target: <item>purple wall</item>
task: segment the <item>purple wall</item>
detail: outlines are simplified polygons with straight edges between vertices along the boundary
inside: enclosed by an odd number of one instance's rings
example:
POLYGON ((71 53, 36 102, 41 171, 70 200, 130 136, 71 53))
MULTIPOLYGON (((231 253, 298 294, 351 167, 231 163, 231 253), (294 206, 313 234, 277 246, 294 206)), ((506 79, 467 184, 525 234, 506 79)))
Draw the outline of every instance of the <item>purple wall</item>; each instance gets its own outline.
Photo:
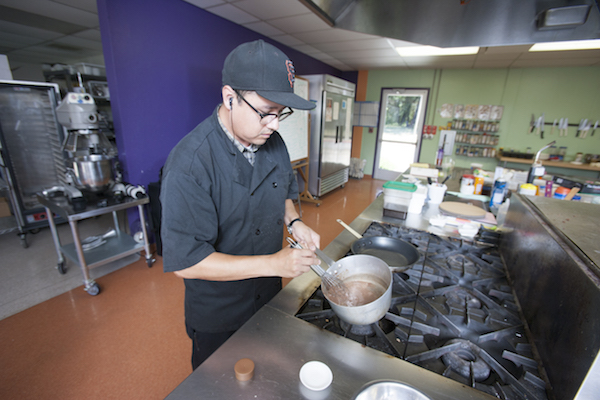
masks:
POLYGON ((158 180, 158 174, 170 151, 180 139, 211 113, 220 101, 221 71, 224 59, 231 50, 241 43, 261 38, 277 46, 293 60, 298 75, 327 73, 356 82, 357 73, 344 73, 317 60, 270 40, 259 34, 200 9, 181 0, 97 0, 98 9, 108 82, 110 89, 119 158, 124 169, 124 178, 127 182, 145 185, 158 180))

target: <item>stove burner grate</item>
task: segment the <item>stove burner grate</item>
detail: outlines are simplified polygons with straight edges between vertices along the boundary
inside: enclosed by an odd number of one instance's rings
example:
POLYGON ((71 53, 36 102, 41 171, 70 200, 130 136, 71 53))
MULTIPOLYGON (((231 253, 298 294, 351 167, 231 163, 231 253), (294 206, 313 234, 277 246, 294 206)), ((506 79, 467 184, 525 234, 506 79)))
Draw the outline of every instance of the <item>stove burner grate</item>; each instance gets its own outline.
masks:
POLYGON ((499 398, 522 400, 529 399, 546 400, 546 382, 540 378, 540 367, 533 357, 532 347, 525 334, 518 307, 507 278, 503 262, 495 246, 490 244, 490 238, 486 243, 441 237, 426 232, 374 222, 362 236, 383 235, 400 238, 417 246, 422 257, 406 271, 393 273, 392 306, 381 321, 367 326, 352 326, 340 320, 332 311, 320 290, 316 291, 297 316, 329 331, 395 357, 402 359, 499 398))

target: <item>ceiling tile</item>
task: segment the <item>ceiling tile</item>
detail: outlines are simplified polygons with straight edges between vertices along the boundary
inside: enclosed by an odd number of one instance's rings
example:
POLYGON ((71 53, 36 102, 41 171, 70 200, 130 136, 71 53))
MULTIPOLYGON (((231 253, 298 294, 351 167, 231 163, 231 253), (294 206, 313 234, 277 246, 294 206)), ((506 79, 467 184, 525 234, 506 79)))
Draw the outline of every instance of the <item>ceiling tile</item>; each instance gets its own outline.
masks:
POLYGON ((86 11, 50 1, 32 0, 2 0, 2 5, 8 7, 53 19, 87 27, 98 27, 99 23, 97 14, 92 12, 86 11))
POLYGON ((580 59, 574 59, 562 58, 564 59, 547 60, 543 61, 535 60, 518 60, 513 63, 512 67, 517 68, 525 68, 548 67, 563 67, 586 66, 591 66, 598 63, 593 62, 597 59, 584 59, 583 61, 580 59))
POLYGON ((262 20, 269 20, 269 19, 285 17, 307 13, 308 9, 297 0, 279 0, 275 1, 271 0, 242 0, 234 2, 235 6, 262 20))
POLYGON ((296 50, 308 55, 310 55, 317 52, 321 51, 312 46, 307 44, 300 44, 298 45, 289 46, 296 50))
POLYGON ((331 52, 327 52, 332 56, 341 60, 344 61, 352 59, 364 59, 382 57, 394 58, 398 59, 402 58, 393 50, 389 49, 373 49, 371 50, 349 51, 331 52))
POLYGON ((412 68, 422 67, 423 68, 460 68, 471 69, 475 61, 474 56, 465 56, 464 58, 452 57, 407 57, 403 58, 406 65, 412 68))
POLYGON ((268 37, 281 35, 286 34, 268 23, 263 21, 254 22, 247 24, 242 25, 251 30, 259 33, 268 37))
POLYGON ((322 51, 328 52, 343 51, 356 51, 373 49, 390 51, 397 55, 399 54, 392 48, 388 46, 386 40, 381 38, 376 39, 360 40, 354 40, 334 41, 322 43, 315 43, 314 46, 322 51))
POLYGON ((596 50, 586 50, 568 51, 540 52, 525 52, 521 55, 520 59, 527 60, 539 60, 562 59, 578 59, 593 58, 600 57, 600 49, 596 50))
POLYGON ((11 33, 28 37, 49 40, 64 36, 64 34, 47 30, 20 24, 7 21, 0 20, 0 31, 2 32, 11 33))
POLYGON ((225 2, 221 0, 184 0, 184 1, 196 6, 200 8, 212 7, 212 6, 224 4, 225 2))
POLYGON ((257 18, 234 6, 230 4, 224 4, 218 6, 207 8, 206 10, 212 13, 228 20, 235 23, 242 25, 248 23, 260 21, 257 18))
POLYGON ((515 60, 509 59, 511 60, 494 59, 496 60, 478 60, 480 59, 476 60, 473 66, 475 68, 508 68, 514 66, 512 65, 514 61, 515 60))
POLYGON ((12 48, 16 48, 25 47, 37 44, 44 42, 44 40, 42 39, 26 36, 14 34, 12 33, 0 32, 0 42, 4 46, 12 48))
POLYGON ((51 1, 79 9, 97 14, 97 7, 96 0, 51 0, 51 1))
MULTIPOLYGON (((529 45, 483 47, 477 56, 425 58, 408 58, 404 60, 395 53, 395 47, 415 46, 415 43, 356 32, 331 27, 297 0, 185 0, 189 5, 199 7, 311 56, 341 70, 448 68, 522 68, 545 66, 600 66, 600 50, 538 53, 528 53, 529 45)), ((28 59, 34 63, 40 61, 58 63, 80 62, 84 59, 103 59, 96 5, 96 0, 0 0, 0 50, 9 56, 10 61, 28 59)))
POLYGON ((498 55, 516 53, 520 53, 527 52, 532 45, 519 45, 517 46, 508 46, 488 47, 484 47, 480 48, 479 55, 498 55))
POLYGON ((304 32, 296 33, 293 35, 306 43, 324 43, 338 41, 343 41, 360 40, 378 38, 375 36, 332 28, 309 32, 304 32))
POLYGON ((309 32, 316 30, 323 30, 331 28, 320 18, 311 12, 306 14, 296 15, 291 17, 272 19, 268 20, 269 23, 287 33, 309 32))
POLYGON ((291 47, 305 44, 300 40, 290 35, 280 35, 271 37, 274 40, 291 47))
POLYGON ((87 40, 82 38, 80 38, 73 36, 67 36, 56 40, 55 42, 83 49, 91 50, 102 51, 102 43, 100 42, 87 40))
POLYGON ((101 42, 101 34, 99 29, 90 29, 88 30, 82 31, 75 34, 73 36, 85 39, 94 41, 101 42))

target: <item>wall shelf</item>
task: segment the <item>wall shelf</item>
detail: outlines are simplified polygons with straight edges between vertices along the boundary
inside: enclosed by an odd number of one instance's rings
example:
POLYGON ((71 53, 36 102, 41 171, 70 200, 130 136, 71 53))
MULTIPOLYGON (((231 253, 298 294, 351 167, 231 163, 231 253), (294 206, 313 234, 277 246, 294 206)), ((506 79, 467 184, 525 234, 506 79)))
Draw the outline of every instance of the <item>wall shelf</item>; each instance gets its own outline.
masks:
MULTIPOLYGON (((554 167, 572 169, 591 171, 600 172, 600 167, 592 166, 588 164, 573 164, 569 162, 557 161, 541 160, 542 166, 547 167, 554 167)), ((499 157, 498 160, 505 163, 505 164, 509 162, 514 163, 526 164, 531 165, 533 162, 533 160, 529 159, 506 157, 499 157)))

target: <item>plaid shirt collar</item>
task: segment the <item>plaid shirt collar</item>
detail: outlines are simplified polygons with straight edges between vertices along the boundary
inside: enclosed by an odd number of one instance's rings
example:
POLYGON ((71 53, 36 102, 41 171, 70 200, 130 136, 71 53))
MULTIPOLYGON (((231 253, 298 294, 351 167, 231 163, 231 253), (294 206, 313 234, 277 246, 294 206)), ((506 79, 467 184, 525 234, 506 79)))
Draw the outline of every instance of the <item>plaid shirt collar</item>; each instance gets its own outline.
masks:
POLYGON ((258 150, 260 146, 253 144, 248 145, 250 146, 245 146, 238 141, 233 135, 225 126, 218 113, 217 112, 218 121, 222 129, 235 146, 243 155, 247 159, 251 165, 254 165, 256 154, 255 154, 258 150))

